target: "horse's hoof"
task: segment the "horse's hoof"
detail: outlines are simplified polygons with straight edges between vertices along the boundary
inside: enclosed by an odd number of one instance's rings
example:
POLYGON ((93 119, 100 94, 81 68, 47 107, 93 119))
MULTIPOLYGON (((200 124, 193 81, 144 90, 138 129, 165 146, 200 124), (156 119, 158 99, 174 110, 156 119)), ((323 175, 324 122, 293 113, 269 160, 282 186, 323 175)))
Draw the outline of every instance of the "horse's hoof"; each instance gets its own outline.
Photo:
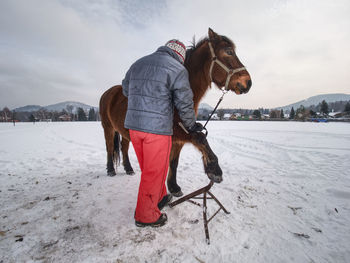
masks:
POLYGON ((116 172, 114 171, 108 171, 107 173, 107 177, 108 176, 112 177, 116 175, 116 172))
POLYGON ((215 182, 216 183, 221 183, 223 179, 222 176, 223 175, 217 175, 210 173, 207 174, 207 175, 209 179, 215 182))
POLYGON ((172 192, 171 194, 176 197, 180 197, 183 196, 183 192, 181 190, 177 192, 172 192))
POLYGON ((126 171, 126 174, 129 175, 134 175, 136 173, 132 170, 130 171, 126 171))

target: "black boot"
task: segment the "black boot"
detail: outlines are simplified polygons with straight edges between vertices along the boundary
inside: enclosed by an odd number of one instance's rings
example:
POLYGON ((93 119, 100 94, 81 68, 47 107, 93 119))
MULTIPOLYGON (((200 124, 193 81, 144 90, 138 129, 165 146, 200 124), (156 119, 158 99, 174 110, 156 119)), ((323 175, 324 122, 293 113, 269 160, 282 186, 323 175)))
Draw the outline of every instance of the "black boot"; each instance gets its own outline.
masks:
POLYGON ((167 221, 167 215, 164 213, 162 213, 158 220, 154 222, 150 223, 145 223, 137 221, 135 221, 135 225, 138 227, 144 227, 148 226, 155 227, 160 227, 164 225, 167 221))

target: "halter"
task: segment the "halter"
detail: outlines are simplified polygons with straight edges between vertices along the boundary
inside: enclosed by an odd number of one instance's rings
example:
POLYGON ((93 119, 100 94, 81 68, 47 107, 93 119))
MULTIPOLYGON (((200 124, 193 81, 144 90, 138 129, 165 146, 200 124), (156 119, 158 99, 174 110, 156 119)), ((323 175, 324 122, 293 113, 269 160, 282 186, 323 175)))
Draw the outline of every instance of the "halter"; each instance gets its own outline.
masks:
POLYGON ((212 61, 210 66, 209 73, 210 80, 211 82, 213 81, 212 76, 212 70, 214 66, 215 63, 217 63, 220 67, 226 71, 228 75, 227 76, 225 84, 225 88, 221 90, 224 92, 224 90, 228 91, 228 87, 231 77, 236 73, 247 69, 245 67, 241 67, 236 69, 230 69, 224 64, 216 57, 215 53, 210 41, 208 42, 212 58, 212 61))

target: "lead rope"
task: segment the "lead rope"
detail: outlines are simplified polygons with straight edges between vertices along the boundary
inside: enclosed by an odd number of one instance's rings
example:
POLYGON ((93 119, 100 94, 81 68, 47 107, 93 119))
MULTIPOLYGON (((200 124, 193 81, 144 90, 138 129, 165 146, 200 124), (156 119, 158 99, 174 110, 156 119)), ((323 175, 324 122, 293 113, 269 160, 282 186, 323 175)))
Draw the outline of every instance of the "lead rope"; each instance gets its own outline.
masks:
MULTIPOLYGON (((206 128, 207 123, 209 122, 212 116, 215 112, 217 108, 222 101, 224 96, 228 91, 223 88, 222 90, 221 88, 222 94, 222 95, 219 100, 215 107, 211 113, 204 126, 203 125, 203 130, 205 131, 205 135, 207 138, 208 132, 206 128)), ((189 134, 189 131, 186 129, 182 123, 183 122, 178 122, 179 126, 188 134, 189 134)))
MULTIPOLYGON (((215 107, 211 113, 204 126, 203 127, 206 131, 206 128, 205 128, 207 124, 211 119, 212 116, 215 112, 217 108, 222 101, 224 96, 228 91, 229 90, 221 89, 222 93, 222 95, 219 100, 215 107)), ((207 135, 207 132, 206 133, 207 135)))

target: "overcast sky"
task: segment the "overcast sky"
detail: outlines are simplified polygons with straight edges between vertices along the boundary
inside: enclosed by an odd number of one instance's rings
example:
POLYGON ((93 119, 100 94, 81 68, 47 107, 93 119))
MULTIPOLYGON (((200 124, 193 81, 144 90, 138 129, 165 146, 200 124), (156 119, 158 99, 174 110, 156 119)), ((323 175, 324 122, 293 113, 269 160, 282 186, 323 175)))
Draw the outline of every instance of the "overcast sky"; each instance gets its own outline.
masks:
MULTIPOLYGON (((311 96, 327 93, 350 93, 350 0, 331 1, 327 0, 289 1, 285 0, 241 1, 200 0, 196 1, 180 0, 163 1, 159 0, 30 0, 0 0, 0 108, 7 106, 11 108, 32 104, 47 105, 68 100, 74 100, 97 106, 101 94, 108 88, 121 82, 129 66, 137 59, 154 51, 169 39, 177 38, 190 45, 193 35, 198 39, 207 35, 208 27, 220 34, 225 35, 233 40, 237 47, 237 55, 251 74, 253 85, 248 94, 238 96, 230 92, 225 98, 221 107, 242 108, 275 107, 293 103, 311 96)), ((221 93, 213 88, 202 101, 214 106, 221 93)))

